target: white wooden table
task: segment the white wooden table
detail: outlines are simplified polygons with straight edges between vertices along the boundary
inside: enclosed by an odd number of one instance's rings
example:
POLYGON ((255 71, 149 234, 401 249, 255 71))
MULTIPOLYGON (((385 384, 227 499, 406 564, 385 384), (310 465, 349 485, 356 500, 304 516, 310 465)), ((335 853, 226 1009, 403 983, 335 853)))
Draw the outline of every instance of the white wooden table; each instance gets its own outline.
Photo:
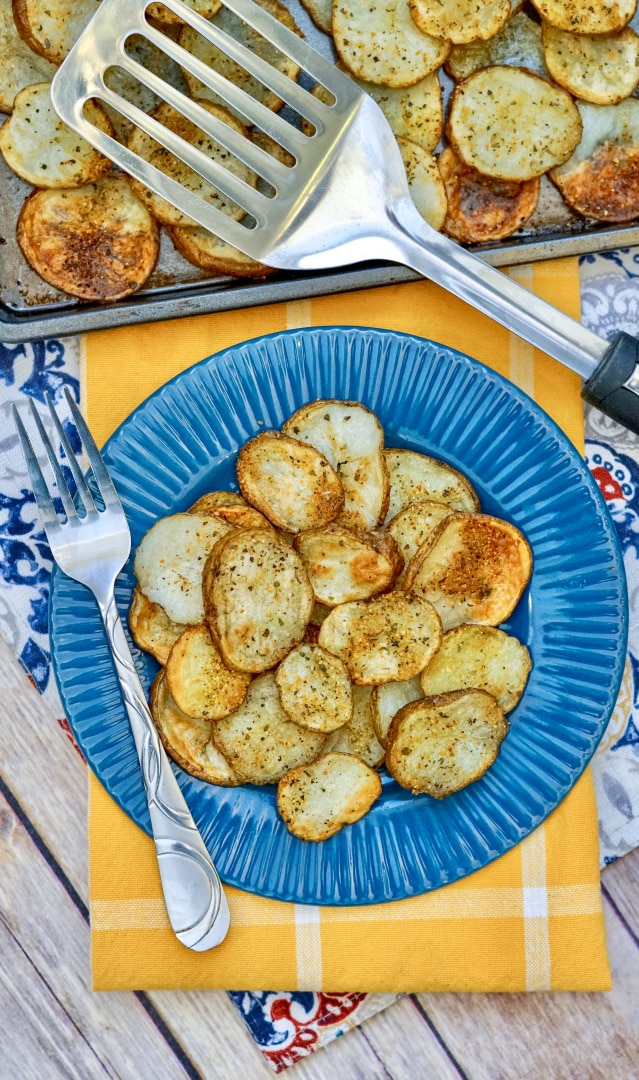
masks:
MULTIPOLYGON (((217 992, 94 993, 90 988, 86 824, 87 769, 4 642, 0 638, 0 942, 0 1080, 90 1080, 110 1077, 119 1080, 230 1080, 274 1077, 225 993, 217 992)), ((403 999, 352 1032, 283 1073, 293 1080, 534 1080, 639 1080, 639 849, 609 867, 602 876, 614 989, 608 994, 417 994, 403 999)))

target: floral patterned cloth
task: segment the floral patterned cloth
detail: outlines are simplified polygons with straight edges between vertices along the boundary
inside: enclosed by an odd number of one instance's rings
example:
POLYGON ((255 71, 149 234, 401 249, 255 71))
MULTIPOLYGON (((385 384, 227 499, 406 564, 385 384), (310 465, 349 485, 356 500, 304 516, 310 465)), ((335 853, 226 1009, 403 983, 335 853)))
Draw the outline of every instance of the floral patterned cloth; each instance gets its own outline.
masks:
MULTIPOLYGON (((0 629, 38 690, 49 700, 53 716, 68 738, 74 741, 61 707, 51 669, 48 633, 48 607, 51 555, 40 524, 11 416, 12 403, 27 406, 26 397, 43 404, 48 391, 59 407, 68 436, 74 437, 63 393, 66 386, 79 401, 79 345, 77 339, 20 345, 0 345, 0 629)), ((593 763, 599 810, 601 858, 603 866, 639 845, 639 496, 639 438, 594 410, 586 409, 586 460, 608 505, 620 539, 628 579, 632 614, 628 658, 618 703, 593 763)), ((359 1024, 397 999, 397 994, 339 994, 262 991, 229 994, 257 1044, 275 1071, 281 1070, 359 1024)), ((581 260, 582 322, 608 338, 620 329, 639 336, 639 249, 586 256, 581 260)))

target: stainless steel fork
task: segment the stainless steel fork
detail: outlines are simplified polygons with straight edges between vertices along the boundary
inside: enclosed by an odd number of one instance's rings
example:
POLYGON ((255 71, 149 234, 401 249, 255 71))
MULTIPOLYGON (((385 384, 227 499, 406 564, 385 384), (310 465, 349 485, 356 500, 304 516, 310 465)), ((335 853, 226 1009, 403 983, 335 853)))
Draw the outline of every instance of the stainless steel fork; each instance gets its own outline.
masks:
POLYGON ((206 951, 224 940, 229 926, 228 906, 217 872, 185 802, 155 728, 118 613, 114 595, 115 580, 129 556, 131 544, 129 527, 118 494, 87 426, 67 389, 66 397, 93 474, 94 481, 104 508, 99 508, 82 473, 49 395, 46 399, 56 432, 77 487, 77 508, 41 418, 32 400, 30 404, 33 419, 51 466, 67 520, 60 520, 31 442, 15 405, 13 413, 47 540, 57 565, 70 577, 88 587, 95 596, 103 620, 135 741, 145 786, 166 906, 171 926, 181 943, 194 951, 206 951))

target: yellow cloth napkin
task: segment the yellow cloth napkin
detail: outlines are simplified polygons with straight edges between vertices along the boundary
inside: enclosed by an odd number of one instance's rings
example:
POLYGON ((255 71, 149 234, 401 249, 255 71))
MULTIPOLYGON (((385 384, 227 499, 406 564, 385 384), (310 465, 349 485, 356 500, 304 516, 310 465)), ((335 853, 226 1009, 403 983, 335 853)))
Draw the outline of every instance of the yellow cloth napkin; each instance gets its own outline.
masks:
MULTIPOLYGON (((153 843, 117 807, 93 776, 90 797, 90 878, 93 980, 95 989, 265 989, 355 991, 442 991, 609 990, 610 984, 598 871, 597 815, 590 771, 542 826, 512 851, 466 879, 420 897, 372 906, 325 908, 274 901, 227 887, 232 925, 225 943, 211 952, 196 955, 177 943, 165 913, 153 843)), ((381 327, 421 335, 464 351, 496 369, 534 397, 557 421, 581 450, 583 435, 579 378, 432 284, 421 282, 93 334, 85 339, 85 397, 90 425, 100 446, 123 419, 159 385, 194 362, 245 339, 291 327, 338 324, 381 327)), ((511 270, 522 283, 578 319, 579 284, 576 258, 511 270)))

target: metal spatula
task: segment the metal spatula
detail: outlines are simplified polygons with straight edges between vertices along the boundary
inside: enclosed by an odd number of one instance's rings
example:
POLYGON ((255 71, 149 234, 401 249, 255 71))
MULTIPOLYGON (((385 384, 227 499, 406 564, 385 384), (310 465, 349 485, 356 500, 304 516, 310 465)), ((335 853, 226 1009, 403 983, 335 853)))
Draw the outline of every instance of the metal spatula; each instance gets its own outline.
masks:
POLYGON ((53 79, 52 102, 61 119, 111 160, 209 230, 254 259, 277 268, 308 271, 371 260, 388 260, 410 266, 585 377, 584 397, 619 422, 639 433, 639 342, 623 332, 609 344, 427 225, 411 201, 402 158, 392 131, 377 104, 325 58, 251 0, 225 0, 224 6, 299 66, 308 78, 324 86, 336 100, 329 106, 179 0, 163 0, 163 4, 273 92, 316 130, 307 136, 295 123, 272 111, 151 25, 145 16, 150 0, 104 0, 53 79), (83 115, 83 105, 92 97, 109 104, 244 209, 247 215, 241 222, 232 219, 92 125, 83 115), (267 134, 296 159, 290 168, 127 55, 126 41, 141 34, 219 96, 236 113, 267 134), (267 181, 262 191, 251 186, 110 89, 104 79, 110 67, 123 68, 267 181))

